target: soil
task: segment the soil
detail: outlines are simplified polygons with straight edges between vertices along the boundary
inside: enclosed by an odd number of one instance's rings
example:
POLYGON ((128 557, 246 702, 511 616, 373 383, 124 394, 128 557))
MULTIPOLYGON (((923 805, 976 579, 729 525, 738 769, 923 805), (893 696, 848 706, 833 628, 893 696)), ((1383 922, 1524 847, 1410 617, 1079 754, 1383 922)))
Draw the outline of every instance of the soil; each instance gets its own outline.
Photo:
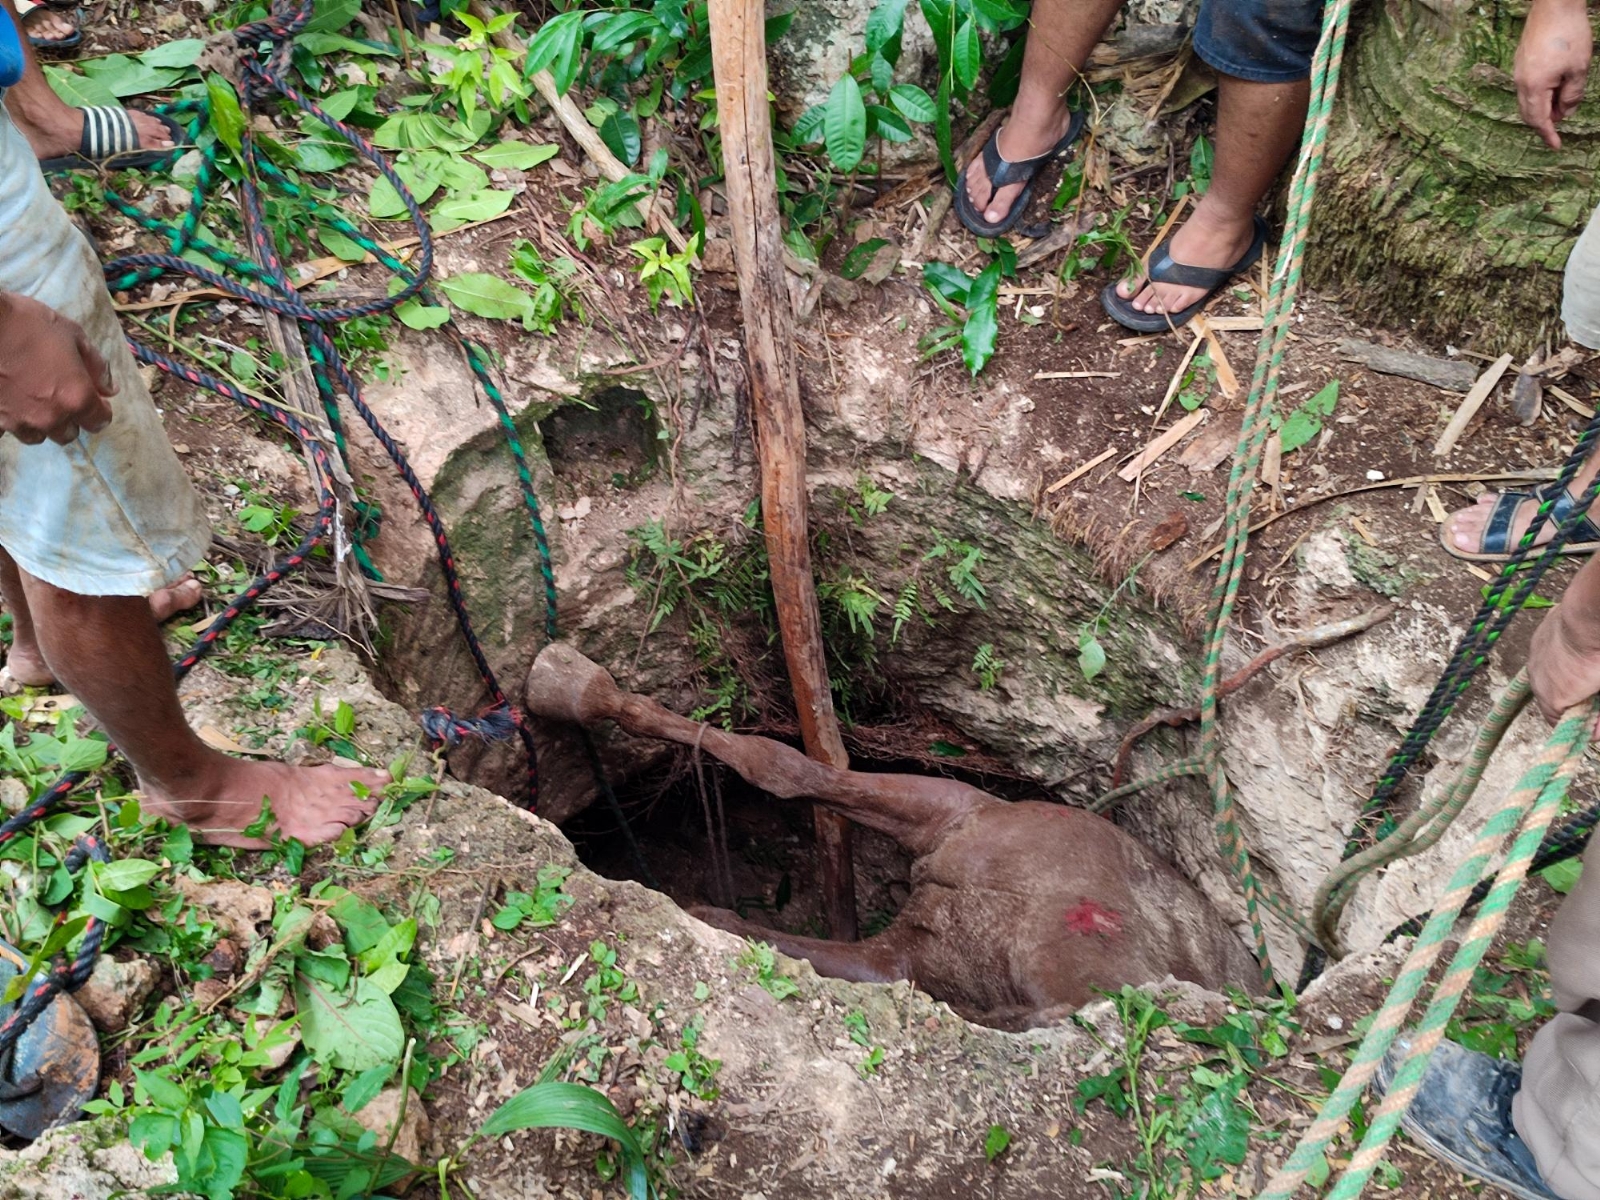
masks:
MULTIPOLYGON (((682 1149, 674 1175, 685 1196, 810 1197, 844 1159, 876 1164, 886 1196, 1100 1196, 1088 1173, 1134 1154, 1130 1129, 1118 1120, 1070 1116, 1075 1082, 1105 1065, 1071 1029, 1012 1039, 973 1030, 907 986, 871 989, 819 982, 801 966, 802 996, 785 1008, 729 965, 735 943, 700 927, 666 954, 643 932, 658 913, 629 934, 648 988, 639 1006, 612 1005, 593 1033, 610 1050, 599 1081, 626 1114, 648 1103, 666 1116, 682 1149), (659 1069, 684 1014, 655 1019, 644 1007, 659 997, 686 997, 702 979, 719 992, 717 1047, 735 1084, 715 1103, 664 1089, 659 1069), (897 1031, 889 1067, 872 1081, 857 1077, 860 1049, 842 1037, 839 1018, 855 1004, 897 1031), (805 1070, 836 1084, 847 1121, 795 1111, 786 1095, 805 1070), (971 1145, 990 1121, 1004 1121, 1019 1146, 1012 1160, 991 1167, 971 1145)), ((1104 271, 1060 285, 1052 258, 1007 284, 998 352, 976 382, 950 353, 919 364, 916 340, 943 322, 913 271, 854 291, 847 311, 823 303, 800 335, 804 396, 816 428, 825 431, 853 363, 883 355, 901 360, 912 422, 939 422, 964 449, 954 466, 972 479, 1003 472, 1060 532, 1092 547, 1109 582, 1137 571, 1140 588, 1196 631, 1203 627, 1227 463, 1192 472, 1173 450, 1133 486, 1116 479, 1117 467, 1183 411, 1156 412, 1191 337, 1185 331, 1124 344, 1124 331, 1107 323, 1096 299, 1104 271), (1112 457, 1054 495, 1046 487, 1108 448, 1112 457), (1001 427, 1015 434, 1003 463, 989 454, 1001 427), (1104 372, 1103 377, 1038 380, 1038 372, 1104 372)), ((1466 475, 1556 464, 1572 441, 1575 417, 1553 400, 1531 428, 1515 424, 1501 388, 1443 464, 1429 453, 1459 397, 1345 363, 1336 348, 1348 336, 1419 350, 1401 330, 1369 330, 1325 296, 1303 298, 1284 374, 1286 400, 1297 403, 1338 378, 1340 402, 1323 438, 1286 459, 1279 488, 1261 499, 1260 516, 1290 511, 1254 538, 1240 608, 1255 640, 1348 614, 1384 595, 1406 603, 1419 594, 1464 619, 1478 603, 1483 578, 1439 549, 1436 522, 1413 489, 1362 487, 1443 470, 1466 475), (1362 545, 1370 570, 1346 598, 1308 603, 1295 587, 1297 546, 1328 527, 1362 545)), ((654 911, 643 889, 579 876, 572 919, 528 937, 505 937, 480 919, 500 888, 532 876, 531 857, 567 854, 548 830, 520 847, 524 856, 486 851, 485 828, 518 844, 484 798, 434 829, 410 820, 400 834, 414 863, 438 845, 460 846, 463 866, 438 873, 448 917, 428 949, 442 979, 459 972, 460 1006, 487 1029, 467 1064, 427 1097, 438 1145, 456 1145, 502 1097, 528 1082, 570 1034, 533 1002, 536 988, 581 1000, 568 968, 591 943, 654 911)), ((297 455, 227 403, 161 379, 154 388, 170 433, 219 524, 240 505, 240 480, 286 504, 310 507, 297 455)), ((772 908, 758 917, 801 932, 816 928, 806 810, 735 794, 729 785, 735 894, 772 908)), ((587 181, 580 154, 551 119, 540 119, 533 135, 565 146, 560 165, 532 175, 508 218, 440 240, 445 269, 501 261, 518 237, 562 246, 559 228, 587 181)), ((593 1140, 541 1132, 482 1148, 467 1178, 478 1196, 613 1194, 595 1183, 593 1140)), ((710 901, 699 796, 685 777, 665 799, 624 795, 652 872, 677 900, 710 901)), ((705 271, 699 317, 655 316, 619 270, 625 247, 580 255, 617 314, 645 331, 633 344, 690 343, 739 332, 731 274, 705 271), (659 336, 666 321, 689 325, 672 340, 659 336)), ((1356 1025, 1385 991, 1381 965, 1331 984, 1302 1013, 1310 1041, 1356 1025)), ((904 855, 860 834, 857 868, 865 919, 893 913, 904 895, 904 855)), ((611 879, 635 878, 639 867, 614 840, 612 818, 599 808, 571 831, 586 862, 611 879)), ((1401 1197, 1466 1196, 1461 1179, 1403 1149, 1401 1197)), ((875 234, 913 245, 927 195, 861 210, 875 234)), ((986 260, 949 217, 925 257, 978 269, 986 260)), ((1523 940, 1543 930, 1556 899, 1537 886, 1519 903, 1506 936, 1523 940)), ((1210 421, 1193 439, 1229 447, 1243 396, 1210 398, 1210 421)), ((1164 195, 1128 191, 1130 237, 1141 247, 1153 236, 1164 195)), ((1310 1115, 1259 1084, 1251 1099, 1288 1129, 1306 1125, 1310 1115)), ((1255 335, 1220 333, 1229 363, 1247 387, 1255 335)), ((508 324, 468 321, 472 334, 503 352, 525 335, 508 324)), ((212 334, 236 342, 258 333, 249 312, 220 313, 212 334)), ((1518 661, 1533 621, 1518 621, 1503 641, 1502 661, 1518 661)), ((1249 296, 1224 298, 1215 314, 1259 313, 1259 279, 1249 296)), ((1446 510, 1471 503, 1475 482, 1439 483, 1446 510)), ((1162 1070, 1184 1071, 1194 1051, 1162 1043, 1162 1070)), ((341 288, 381 286, 377 273, 355 268, 334 281, 341 288)), ((571 503, 589 481, 557 477, 555 504, 571 503)), ((1259 1154, 1230 1186, 1247 1193, 1266 1168, 1259 1154)), ((1559 567, 1540 590, 1554 597, 1572 568, 1559 567)), ((1320 1086, 1305 1059, 1291 1085, 1320 1086)), ((838 1194, 868 1195, 858 1170, 838 1194)))

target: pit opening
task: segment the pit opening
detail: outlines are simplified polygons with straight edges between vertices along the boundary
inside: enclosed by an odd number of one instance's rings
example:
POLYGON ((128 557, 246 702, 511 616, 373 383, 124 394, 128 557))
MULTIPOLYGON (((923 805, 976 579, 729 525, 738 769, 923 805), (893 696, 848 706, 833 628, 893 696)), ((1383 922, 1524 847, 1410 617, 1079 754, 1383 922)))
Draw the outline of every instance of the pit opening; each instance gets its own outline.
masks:
POLYGON ((635 486, 653 473, 659 459, 660 425, 653 400, 642 391, 621 385, 609 387, 581 401, 562 404, 538 424, 550 463, 556 475, 578 487, 608 485, 620 488, 635 486))

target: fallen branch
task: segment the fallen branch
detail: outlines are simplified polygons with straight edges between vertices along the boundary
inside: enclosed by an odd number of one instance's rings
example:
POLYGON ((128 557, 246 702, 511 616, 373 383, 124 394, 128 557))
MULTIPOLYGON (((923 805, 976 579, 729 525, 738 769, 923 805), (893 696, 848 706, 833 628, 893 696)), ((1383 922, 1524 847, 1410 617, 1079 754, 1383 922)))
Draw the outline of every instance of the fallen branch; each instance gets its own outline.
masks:
POLYGON ((1098 455, 1084 463, 1068 474, 1061 477, 1045 489, 1045 495, 1051 495, 1066 487, 1115 454, 1115 447, 1110 447, 1098 455))
POLYGON ((1465 431, 1467 426, 1499 381, 1512 361, 1512 357, 1508 352, 1492 363, 1477 380, 1459 405, 1456 412, 1433 448, 1432 455, 1439 458, 1447 456, 1453 449, 1465 431))
MULTIPOLYGON (((1236 691, 1267 666, 1285 655, 1296 651, 1322 648, 1369 629, 1389 619, 1395 612, 1394 606, 1384 605, 1356 617, 1316 627, 1281 644, 1261 652, 1240 670, 1220 683, 1216 692, 1219 699, 1236 691)), ((1134 746, 1145 734, 1162 725, 1176 728, 1198 720, 1200 716, 1199 705, 1152 714, 1133 726, 1120 743, 1115 762, 1111 785, 1112 791, 1123 784, 1134 746)))
MULTIPOLYGON (((1496 481, 1501 482, 1541 482, 1556 479, 1560 470, 1552 467, 1519 471, 1423 475, 1380 481, 1342 490, 1308 500, 1265 518, 1249 527, 1251 535, 1284 518, 1338 498, 1378 490, 1446 482, 1496 481)), ((1210 550, 1186 564, 1186 570, 1194 570, 1225 549, 1225 543, 1219 543, 1210 550)))
POLYGON ((1469 363, 1437 359, 1426 355, 1398 350, 1355 339, 1345 339, 1339 343, 1338 352, 1342 358, 1362 364, 1377 373, 1407 378, 1452 392, 1465 392, 1473 385, 1478 373, 1469 363))
POLYGON ((1119 471, 1118 476, 1126 482, 1135 482, 1151 466, 1209 416, 1209 410, 1200 408, 1181 419, 1149 444, 1126 466, 1119 471))

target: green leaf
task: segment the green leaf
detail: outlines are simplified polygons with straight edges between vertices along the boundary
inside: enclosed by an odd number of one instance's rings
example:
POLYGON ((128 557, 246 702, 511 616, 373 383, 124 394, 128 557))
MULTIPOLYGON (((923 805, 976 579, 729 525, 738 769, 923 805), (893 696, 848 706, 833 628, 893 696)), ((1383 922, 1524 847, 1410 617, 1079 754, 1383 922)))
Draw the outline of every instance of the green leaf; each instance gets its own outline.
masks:
POLYGON ((919 86, 912 84, 900 84, 890 88, 889 97, 892 106, 909 120, 920 122, 932 122, 937 116, 938 111, 933 99, 919 86))
POLYGON ((1008 1148, 1011 1142, 1011 1133, 1001 1124, 992 1124, 987 1131, 984 1144, 984 1154, 987 1161, 992 1163, 1008 1148))
POLYGON ((870 266, 879 250, 889 244, 885 238, 872 238, 852 248, 840 265, 839 273, 842 278, 853 280, 858 278, 870 266))
POLYGON ((1282 453, 1287 454, 1306 444, 1318 435, 1323 427, 1322 418, 1333 415, 1339 394, 1339 381, 1334 379, 1287 417, 1279 430, 1282 453))
POLYGON ((438 204, 429 214, 430 227, 436 232, 444 232, 460 226, 493 218, 507 211, 515 195, 508 191, 486 189, 467 195, 449 197, 438 204))
POLYGON ((206 80, 207 92, 210 103, 210 124, 217 137, 236 154, 242 154, 242 136, 246 126, 246 120, 233 85, 221 75, 213 73, 206 80))
POLYGON ((333 991, 328 986, 297 969, 295 977, 295 993, 304 1044, 316 1059, 341 1070, 360 1071, 399 1061, 405 1038, 398 1013, 387 993, 366 978, 357 981, 353 998, 333 991))
POLYGON ((151 1072, 146 1072, 134 1067, 134 1074, 137 1082, 141 1086, 153 1105, 175 1113, 183 1110, 188 1104, 189 1100, 187 1092, 164 1076, 151 1072))
POLYGON ((962 332, 963 360, 972 375, 976 376, 988 362, 994 351, 998 333, 998 288, 1002 270, 1000 262, 994 262, 981 273, 971 286, 967 299, 968 317, 962 332))
POLYGON ((1196 195, 1204 196, 1211 182, 1214 153, 1212 145, 1204 135, 1197 137, 1191 151, 1190 159, 1191 177, 1196 195))
POLYGON ((859 85, 853 77, 846 73, 835 84, 825 105, 823 120, 824 139, 829 158, 835 167, 842 171, 851 171, 859 165, 863 156, 866 142, 866 112, 859 85))
POLYGON ((957 30, 952 47, 952 66, 957 80, 963 88, 970 89, 975 85, 981 71, 982 63, 981 43, 975 21, 968 17, 957 30))
POLYGON ((621 1147, 626 1169, 629 1195, 635 1200, 647 1200, 648 1188, 641 1147, 634 1132, 622 1119, 608 1098, 596 1090, 582 1085, 557 1082, 544 1082, 532 1085, 505 1102, 488 1118, 478 1132, 478 1137, 493 1138, 528 1128, 568 1128, 592 1133, 615 1140, 621 1147))
POLYGON ((407 327, 416 330, 425 330, 439 327, 450 321, 450 312, 447 307, 424 304, 419 298, 414 296, 395 309, 395 316, 407 327))
POLYGON ((1582 863, 1577 857, 1551 864, 1538 873, 1550 887, 1559 894, 1565 895, 1570 893, 1581 875, 1582 863))
POLYGON ((193 1168, 191 1172, 180 1171, 178 1183, 185 1190, 197 1191, 209 1200, 233 1200, 236 1186, 242 1180, 247 1161, 247 1140, 241 1132, 208 1125, 204 1129, 204 1134, 197 1152, 193 1156, 193 1168))
POLYGON ((866 106, 870 124, 874 127, 877 134, 889 142, 902 143, 910 141, 913 135, 909 125, 898 113, 885 106, 873 104, 866 106))
POLYGON ((1087 633, 1080 639, 1078 663, 1085 680, 1092 681, 1105 669, 1107 662, 1106 652, 1100 642, 1091 633, 1087 633))
POLYGON ((317 233, 318 240, 332 254, 345 262, 356 263, 363 261, 367 253, 361 246, 344 234, 332 229, 318 227, 317 233))
POLYGON ((46 64, 43 68, 47 81, 59 97, 70 106, 79 108, 102 105, 117 106, 118 98, 102 83, 71 70, 46 64))
POLYGON ((205 40, 197 38, 187 38, 164 43, 139 55, 139 60, 147 66, 158 68, 189 68, 196 64, 205 46, 205 40))
POLYGON ((344 892, 326 911, 340 928, 345 946, 350 953, 361 955, 380 944, 391 931, 387 920, 375 905, 352 892, 344 892))
POLYGON ((828 105, 824 103, 808 108, 796 122, 789 135, 795 145, 807 145, 818 141, 823 135, 823 128, 828 105))
POLYGON ((922 273, 925 284, 938 295, 955 304, 966 305, 973 283, 972 279, 959 269, 949 264, 936 261, 923 263, 922 273))
POLYGON ((600 136, 610 150, 626 165, 631 167, 637 162, 642 148, 640 128, 637 120, 632 113, 619 110, 605 117, 599 127, 600 136))
POLYGON ((908 0, 880 0, 868 16, 865 27, 866 53, 871 55, 899 39, 903 30, 904 14, 908 0))
POLYGON ((355 38, 335 33, 313 32, 300 34, 295 43, 317 57, 322 57, 337 53, 347 53, 365 56, 400 57, 400 50, 387 43, 369 39, 355 38))
POLYGON ((141 886, 159 874, 162 868, 158 863, 146 860, 125 858, 102 864, 95 864, 97 881, 102 889, 110 891, 128 891, 141 886))
POLYGON ((458 307, 470 314, 490 319, 514 320, 533 316, 534 305, 532 296, 499 277, 482 273, 470 273, 439 280, 439 289, 458 307))
POLYGON ((506 140, 489 147, 471 152, 474 158, 492 168, 507 168, 526 171, 556 156, 560 152, 557 144, 533 144, 512 140, 506 140))
POLYGON ((1201 1180, 1215 1179, 1222 1175, 1226 1167, 1243 1163, 1247 1153, 1250 1128, 1249 1115, 1230 1089, 1219 1089, 1207 1095, 1184 1131, 1188 1162, 1201 1180))
POLYGON ((941 757, 961 758, 967 756, 967 751, 959 745, 940 739, 931 743, 929 747, 930 752, 941 757))
POLYGON ((303 32, 339 32, 349 25, 360 9, 360 0, 315 0, 312 19, 307 23, 303 32))
POLYGON ((186 68, 167 69, 159 68, 121 54, 112 54, 104 57, 84 60, 81 65, 85 75, 104 85, 113 95, 119 98, 162 90, 172 86, 188 72, 186 68))

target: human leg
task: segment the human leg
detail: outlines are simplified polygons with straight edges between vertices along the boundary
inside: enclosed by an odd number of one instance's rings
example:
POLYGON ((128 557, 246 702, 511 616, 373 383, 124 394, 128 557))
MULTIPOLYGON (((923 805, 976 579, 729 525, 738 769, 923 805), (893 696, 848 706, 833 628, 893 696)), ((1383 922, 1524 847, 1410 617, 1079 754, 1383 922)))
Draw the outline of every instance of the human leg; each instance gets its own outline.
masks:
MULTIPOLYGON (((998 136, 997 147, 1005 161, 1021 162, 1049 152, 1064 137, 1071 119, 1066 100, 1090 54, 1121 7, 1122 0, 1035 0, 1030 18, 1017 98, 998 136)), ((981 154, 968 164, 965 174, 968 197, 989 223, 1001 222, 1010 211, 1024 185, 1018 182, 993 190, 981 154)))
POLYGON ((261 815, 263 800, 269 802, 275 830, 308 844, 329 841, 371 814, 376 802, 353 794, 352 783, 376 791, 388 780, 382 772, 334 767, 295 768, 281 763, 237 760, 210 749, 194 734, 183 715, 164 648, 147 601, 141 597, 75 595, 18 571, 40 652, 52 675, 75 695, 136 768, 147 811, 190 826, 207 841, 243 847, 261 847, 268 843, 239 833, 261 815))

